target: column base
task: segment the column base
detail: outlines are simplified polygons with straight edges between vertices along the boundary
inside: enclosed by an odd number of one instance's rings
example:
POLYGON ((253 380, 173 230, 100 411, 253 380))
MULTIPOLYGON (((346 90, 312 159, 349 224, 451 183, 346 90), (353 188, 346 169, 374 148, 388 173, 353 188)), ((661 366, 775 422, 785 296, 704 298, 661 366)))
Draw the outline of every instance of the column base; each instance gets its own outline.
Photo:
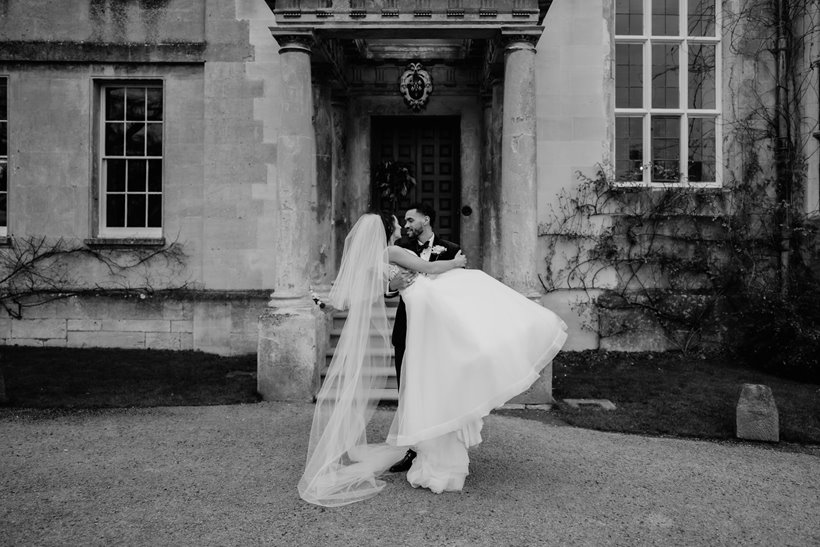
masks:
POLYGON ((257 359, 257 390, 265 401, 277 401, 312 402, 319 387, 320 377, 320 366, 323 362, 328 340, 326 315, 309 301, 297 301, 278 307, 272 307, 260 314, 257 359))

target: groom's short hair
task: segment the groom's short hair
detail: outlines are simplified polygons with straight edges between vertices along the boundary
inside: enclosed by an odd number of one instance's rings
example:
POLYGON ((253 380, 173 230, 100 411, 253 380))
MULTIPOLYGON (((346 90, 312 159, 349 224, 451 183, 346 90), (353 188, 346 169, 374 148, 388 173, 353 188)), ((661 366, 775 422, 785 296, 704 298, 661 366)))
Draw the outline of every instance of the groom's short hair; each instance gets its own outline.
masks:
POLYGON ((436 212, 432 205, 427 202, 419 202, 409 206, 407 210, 411 210, 415 209, 423 215, 429 217, 431 226, 434 225, 436 217, 436 212))

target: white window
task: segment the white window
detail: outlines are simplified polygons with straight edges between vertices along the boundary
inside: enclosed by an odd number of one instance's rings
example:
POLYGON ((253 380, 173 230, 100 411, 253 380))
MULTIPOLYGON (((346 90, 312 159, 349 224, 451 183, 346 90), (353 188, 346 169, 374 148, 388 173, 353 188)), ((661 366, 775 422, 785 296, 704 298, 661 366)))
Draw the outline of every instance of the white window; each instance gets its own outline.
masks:
POLYGON ((108 83, 101 86, 100 168, 99 233, 100 237, 146 237, 162 237, 163 199, 163 91, 161 84, 136 84, 108 83))
POLYGON ((8 168, 8 91, 7 78, 0 77, 0 237, 6 237, 8 234, 8 185, 9 181, 8 168))
POLYGON ((720 113, 721 89, 720 3, 716 0, 615 0, 615 176, 618 183, 652 186, 686 183, 697 186, 719 186, 721 160, 720 113))

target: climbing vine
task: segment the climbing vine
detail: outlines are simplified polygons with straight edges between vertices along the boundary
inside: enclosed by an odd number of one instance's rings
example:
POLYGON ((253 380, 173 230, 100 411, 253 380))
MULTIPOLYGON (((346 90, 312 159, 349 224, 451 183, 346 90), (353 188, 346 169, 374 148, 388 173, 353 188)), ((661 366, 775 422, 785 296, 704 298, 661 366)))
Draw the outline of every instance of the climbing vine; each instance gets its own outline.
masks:
POLYGON ((591 173, 577 172, 578 186, 559 195, 549 221, 539 227, 547 243, 547 275, 541 280, 547 290, 574 290, 579 296, 576 304, 602 339, 634 341, 637 333, 660 349, 677 349, 687 353, 726 350, 744 361, 763 360, 762 368, 781 369, 790 367, 796 350, 787 351, 786 344, 800 344, 807 349, 805 363, 794 365, 804 373, 812 368, 807 355, 820 351, 820 311, 820 289, 811 268, 816 232, 805 202, 808 164, 817 165, 814 142, 817 137, 817 66, 809 61, 818 56, 818 7, 810 0, 754 0, 747 2, 724 2, 724 44, 734 62, 726 68, 723 125, 725 163, 722 188, 703 188, 680 181, 660 188, 630 187, 617 181, 611 163, 604 161, 591 173), (816 296, 816 308, 804 305, 816 296))

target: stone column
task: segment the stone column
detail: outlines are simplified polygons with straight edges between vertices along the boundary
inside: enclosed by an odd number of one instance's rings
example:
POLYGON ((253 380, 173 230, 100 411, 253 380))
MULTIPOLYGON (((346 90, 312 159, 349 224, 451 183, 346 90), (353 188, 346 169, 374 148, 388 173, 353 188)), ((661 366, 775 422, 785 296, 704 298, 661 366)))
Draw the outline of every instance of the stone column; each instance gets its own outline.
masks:
POLYGON ((504 57, 503 120, 501 151, 501 178, 499 218, 500 233, 499 250, 500 277, 503 282, 527 296, 537 296, 539 284, 536 273, 537 251, 536 105, 535 84, 535 43, 539 36, 526 34, 503 36, 505 46, 504 57))
POLYGON ((500 218, 499 211, 501 200, 501 185, 500 181, 501 169, 501 145, 502 125, 501 116, 503 100, 503 81, 500 77, 488 80, 482 97, 484 113, 484 131, 481 206, 482 268, 488 274, 497 278, 502 278, 500 252, 500 218))
POLYGON ((332 100, 333 124, 333 156, 332 160, 333 168, 332 172, 333 186, 332 194, 333 208, 332 212, 333 224, 332 272, 337 273, 343 252, 345 238, 351 228, 350 207, 350 199, 347 193, 349 188, 348 163, 350 159, 347 144, 347 119, 348 101, 346 97, 334 96, 332 100))
POLYGON ((259 318, 257 389, 265 400, 312 401, 318 378, 317 364, 323 357, 323 315, 312 302, 309 285, 312 251, 315 245, 317 184, 316 177, 316 139, 313 124, 313 96, 311 78, 311 46, 313 42, 311 32, 290 32, 280 35, 274 27, 274 36, 280 44, 281 76, 281 125, 277 142, 277 166, 276 246, 271 250, 276 258, 275 287, 267 309, 259 318))
MULTIPOLYGON (((537 172, 535 65, 535 44, 540 34, 519 33, 501 37, 504 44, 504 79, 502 115, 501 160, 498 254, 498 262, 502 281, 526 296, 533 298, 540 296, 540 284, 537 278, 537 172)), ((512 399, 510 404, 552 404, 552 363, 549 363, 530 389, 512 399)))

